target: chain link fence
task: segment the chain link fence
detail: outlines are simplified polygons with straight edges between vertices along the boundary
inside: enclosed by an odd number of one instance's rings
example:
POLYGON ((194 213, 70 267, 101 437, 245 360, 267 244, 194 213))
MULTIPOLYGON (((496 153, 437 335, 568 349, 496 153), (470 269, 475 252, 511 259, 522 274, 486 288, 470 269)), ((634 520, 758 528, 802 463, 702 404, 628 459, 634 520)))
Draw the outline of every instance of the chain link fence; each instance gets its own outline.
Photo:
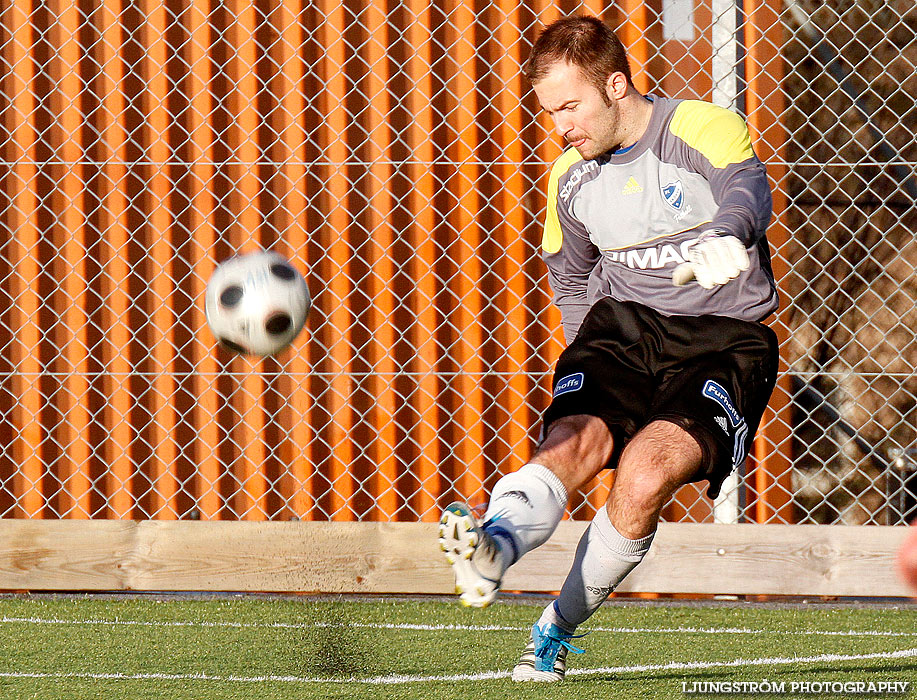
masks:
MULTIPOLYGON (((784 305, 775 323, 785 360, 776 392, 747 464, 714 506, 693 485, 682 490, 664 512, 667 520, 900 524, 915 515, 917 424, 917 255, 915 210, 917 14, 913 0, 786 0, 626 0, 614 6, 586 3, 337 2, 155 0, 78 2, 9 0, 0 14, 0 517, 26 518, 436 520, 440 506, 457 496, 480 502, 499 476, 523 464, 535 445, 561 338, 539 253, 547 171, 560 146, 518 70, 541 26, 566 13, 597 13, 618 30, 630 53, 638 89, 668 96, 709 99, 744 114, 773 181, 777 215, 770 234, 784 305), (304 335, 280 358, 259 361, 220 354, 203 321, 203 288, 216 262, 259 245, 285 254, 306 273, 315 303, 304 335)), ((612 476, 605 475, 569 505, 573 518, 588 518, 605 499, 612 476)))

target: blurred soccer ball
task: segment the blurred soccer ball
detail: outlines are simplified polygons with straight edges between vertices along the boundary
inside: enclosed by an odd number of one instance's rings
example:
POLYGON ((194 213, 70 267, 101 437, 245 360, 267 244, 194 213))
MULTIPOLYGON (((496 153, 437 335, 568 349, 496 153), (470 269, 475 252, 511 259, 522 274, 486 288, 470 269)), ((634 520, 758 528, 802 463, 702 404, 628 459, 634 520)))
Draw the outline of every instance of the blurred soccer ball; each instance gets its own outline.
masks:
POLYGON ((265 250, 229 258, 217 266, 207 285, 205 299, 206 321, 221 346, 234 353, 264 356, 274 355, 285 349, 302 330, 311 305, 309 290, 303 277, 285 257, 265 250))

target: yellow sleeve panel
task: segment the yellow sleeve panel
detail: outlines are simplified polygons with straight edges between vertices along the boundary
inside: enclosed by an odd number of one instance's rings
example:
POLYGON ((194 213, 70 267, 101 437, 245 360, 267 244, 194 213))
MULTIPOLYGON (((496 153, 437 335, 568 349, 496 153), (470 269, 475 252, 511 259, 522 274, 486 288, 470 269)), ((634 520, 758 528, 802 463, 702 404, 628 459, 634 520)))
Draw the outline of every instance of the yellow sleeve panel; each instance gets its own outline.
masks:
POLYGON ((705 102, 693 100, 686 100, 678 105, 672 117, 669 128, 671 133, 705 156, 715 168, 721 169, 731 164, 741 163, 754 156, 747 125, 741 116, 727 109, 705 102))
POLYGON ((552 254, 558 252, 562 245, 563 236, 557 212, 558 184, 560 178, 569 171, 574 164, 582 160, 581 154, 574 148, 568 148, 555 162, 550 172, 547 196, 547 209, 542 242, 542 246, 545 252, 552 254))

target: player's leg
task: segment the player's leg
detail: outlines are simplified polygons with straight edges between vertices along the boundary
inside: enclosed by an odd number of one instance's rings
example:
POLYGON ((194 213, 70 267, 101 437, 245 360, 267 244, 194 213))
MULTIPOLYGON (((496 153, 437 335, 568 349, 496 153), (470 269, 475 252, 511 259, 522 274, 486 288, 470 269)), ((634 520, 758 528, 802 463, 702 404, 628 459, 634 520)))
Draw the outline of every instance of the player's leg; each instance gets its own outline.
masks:
POLYGON ((480 522, 469 507, 462 503, 453 503, 445 509, 440 525, 440 544, 455 574, 457 591, 463 604, 482 608, 494 601, 505 570, 526 553, 546 542, 557 527, 567 504, 567 494, 593 478, 606 464, 612 452, 612 437, 604 422, 592 416, 575 415, 561 418, 552 423, 544 441, 528 463, 517 471, 504 476, 495 485, 484 517, 480 522))
POLYGON ((705 451, 698 439, 676 424, 666 420, 654 420, 639 432, 626 447, 615 474, 615 479, 607 504, 607 518, 621 537, 636 540, 655 533, 661 511, 677 489, 692 480, 701 467, 705 458, 705 451))
POLYGON ((486 528, 509 556, 507 566, 547 541, 556 528, 564 512, 569 494, 591 480, 607 464, 612 452, 613 440, 610 432, 602 420, 594 416, 574 415, 560 418, 550 425, 547 436, 528 463, 517 471, 502 477, 495 485, 484 517, 486 528))
POLYGON ((513 679, 519 681, 554 681, 563 679, 566 668, 566 655, 577 627, 594 613, 620 583, 643 559, 650 547, 661 510, 677 489, 695 475, 704 459, 704 450, 693 436, 675 424, 665 421, 654 421, 637 433, 624 450, 617 467, 615 479, 606 507, 600 510, 580 540, 571 569, 556 600, 546 608, 533 628, 532 639, 514 670, 513 679))
POLYGON ((677 425, 667 421, 653 421, 639 432, 628 444, 621 457, 606 507, 599 511, 580 541, 572 568, 557 600, 548 610, 556 617, 546 617, 571 633, 591 616, 647 553, 656 531, 660 512, 678 488, 691 480, 700 468, 704 458, 704 451, 695 438, 677 425))
POLYGON ((552 401, 544 417, 545 438, 527 465, 501 478, 494 487, 484 519, 477 521, 466 504, 456 503, 446 508, 441 520, 440 544, 453 568, 463 604, 484 607, 494 600, 505 569, 551 536, 566 509, 567 493, 585 483, 617 457, 618 442, 644 420, 640 410, 650 405, 644 371, 627 362, 627 348, 607 341, 621 334, 609 331, 609 324, 616 324, 620 312, 603 300, 593 305, 574 341, 561 354, 554 375, 552 401))

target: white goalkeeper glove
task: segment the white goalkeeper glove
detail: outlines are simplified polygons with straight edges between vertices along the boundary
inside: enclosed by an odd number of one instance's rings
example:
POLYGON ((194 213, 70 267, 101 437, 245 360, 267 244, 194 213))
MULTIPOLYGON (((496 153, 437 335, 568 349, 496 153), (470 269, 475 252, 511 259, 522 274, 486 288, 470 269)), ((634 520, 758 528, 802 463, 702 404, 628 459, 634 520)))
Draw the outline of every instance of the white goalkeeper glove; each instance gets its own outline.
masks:
POLYGON ((722 235, 718 232, 704 232, 688 252, 688 261, 677 266, 673 273, 672 281, 675 286, 682 286, 694 279, 706 290, 722 285, 735 278, 743 271, 748 269, 750 264, 748 253, 743 243, 733 235, 722 235))

